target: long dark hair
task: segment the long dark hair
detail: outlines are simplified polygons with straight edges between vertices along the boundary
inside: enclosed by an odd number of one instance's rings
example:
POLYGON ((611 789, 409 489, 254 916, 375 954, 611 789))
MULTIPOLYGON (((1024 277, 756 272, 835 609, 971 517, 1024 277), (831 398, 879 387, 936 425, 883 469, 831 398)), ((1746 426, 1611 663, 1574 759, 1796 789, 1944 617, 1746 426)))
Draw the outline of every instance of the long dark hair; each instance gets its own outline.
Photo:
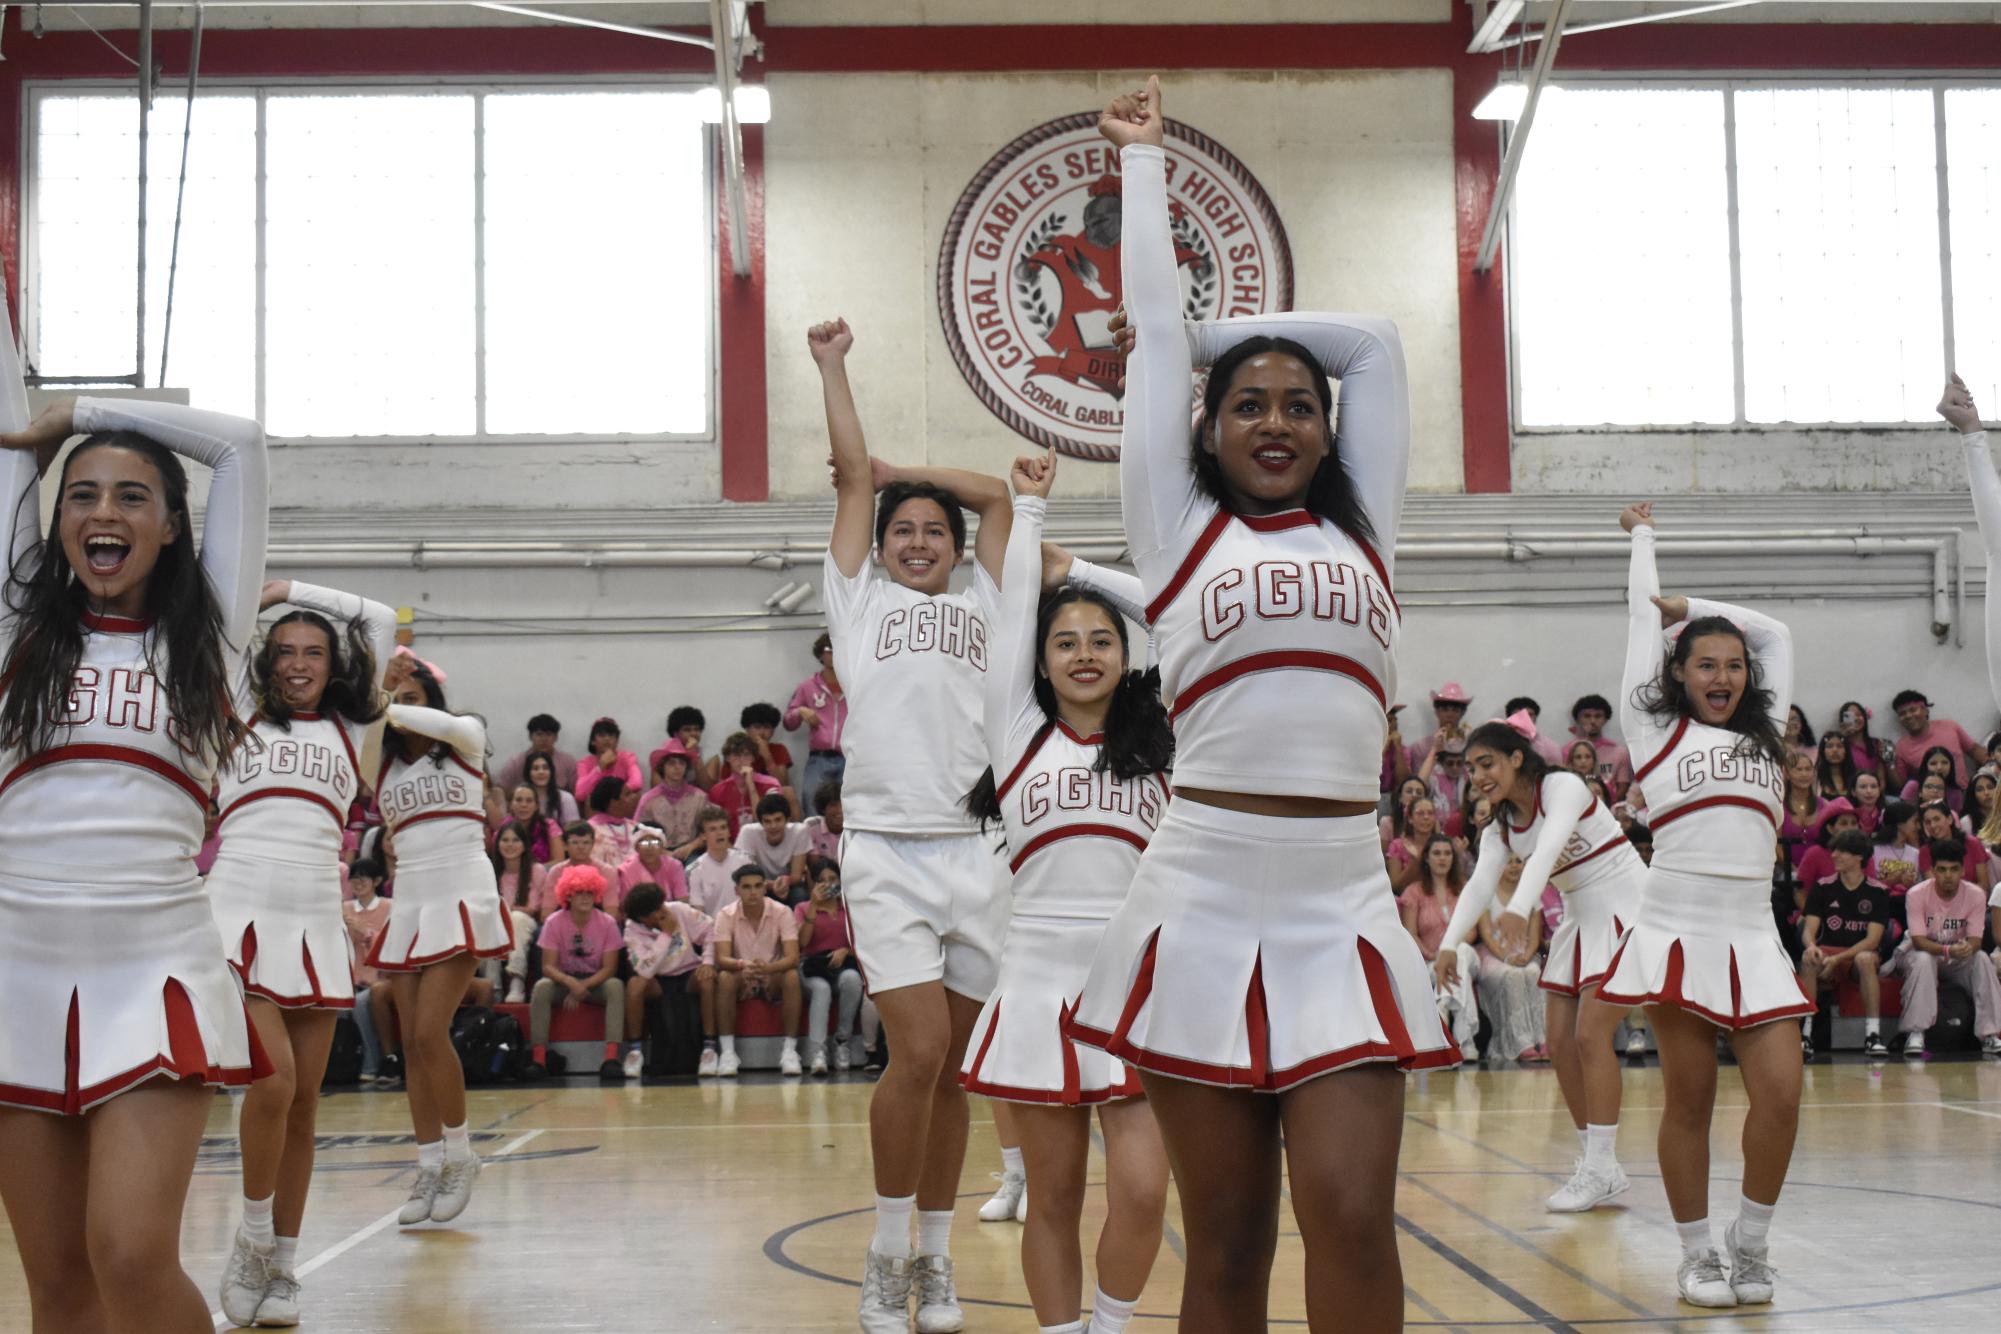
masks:
POLYGON ((1923 783, 1930 774, 1930 762, 1935 755, 1944 756, 1948 762, 1946 771, 1942 776, 1948 794, 1960 793, 1961 789, 1957 779, 1957 764, 1953 752, 1945 746, 1933 746, 1925 751, 1919 765, 1914 771, 1912 778, 1921 793, 1923 783))
MULTIPOLYGON (((1165 770, 1171 765, 1174 741, 1169 717, 1159 695, 1159 670, 1128 670, 1123 673, 1111 696, 1104 729, 1104 741, 1093 771, 1110 774, 1120 782, 1165 770)), ((1113 603, 1096 591, 1067 584, 1041 599, 1035 632, 1036 656, 1040 663, 1053 621, 1063 608, 1080 602, 1102 609, 1117 632, 1124 662, 1131 662, 1129 638, 1124 617, 1113 603)), ((964 808, 984 826, 1001 818, 1001 809, 994 771, 989 766, 966 799, 964 808)), ((1039 672, 1034 683, 1035 699, 1053 726, 1060 713, 1053 682, 1039 672)))
MULTIPOLYGON (((164 446, 132 431, 93 433, 68 456, 49 531, 40 545, 19 553, 7 573, 6 608, 17 617, 17 632, 0 672, 0 747, 37 755, 53 746, 82 655, 87 592, 70 565, 61 538, 63 492, 74 460, 96 447, 118 447, 138 454, 153 466, 162 480, 164 505, 179 525, 178 539, 163 546, 146 584, 144 614, 155 626, 144 641, 149 668, 160 680, 184 751, 222 763, 249 734, 236 712, 225 662, 226 629, 222 609, 201 566, 187 500, 187 473, 179 458, 164 446)), ((34 505, 36 492, 30 488, 20 503, 34 505)))
POLYGON ((553 757, 545 753, 530 751, 522 766, 522 784, 528 787, 535 794, 538 810, 544 818, 557 821, 562 819, 561 790, 558 783, 553 757), (531 771, 538 757, 547 765, 550 777, 546 786, 538 786, 532 778, 531 771))
MULTIPOLYGON (((1525 736, 1504 721, 1488 721, 1474 729, 1465 742, 1468 756, 1476 746, 1485 748, 1505 757, 1520 757, 1520 775, 1529 781, 1532 790, 1537 790, 1550 767, 1525 736)), ((1504 799, 1497 803, 1496 817, 1517 819, 1533 813, 1516 811, 1511 802, 1504 799)))
MULTIPOLYGON (((1882 813, 1874 835, 1875 843, 1880 846, 1896 844, 1901 827, 1918 815, 1918 809, 1914 804, 1896 799, 1885 801, 1881 806, 1882 813)), ((1922 838, 1922 826, 1918 832, 1922 838)))
POLYGON ((1821 735, 1815 745, 1815 771, 1816 783, 1822 796, 1848 796, 1852 793, 1857 773, 1852 747, 1848 737, 1837 730, 1831 730, 1821 735), (1839 765, 1831 765, 1826 757, 1825 750, 1830 740, 1839 742, 1843 749, 1843 758, 1839 765))
POLYGON ((1217 359, 1210 368, 1204 390, 1203 414, 1191 440, 1191 461, 1197 487, 1224 509, 1232 508, 1218 455, 1204 448, 1204 440, 1212 437, 1225 399, 1238 368, 1250 358, 1272 351, 1297 360, 1306 368, 1321 409, 1330 451, 1310 480, 1303 508, 1372 543, 1379 540, 1335 444, 1334 395, 1330 381, 1314 355, 1304 346, 1290 339, 1256 336, 1241 342, 1217 359))
POLYGON ((1713 616, 1694 619, 1684 627, 1654 678, 1634 689, 1633 702, 1661 726, 1672 727, 1682 719, 1697 716, 1685 684, 1674 677, 1674 668, 1685 666, 1697 639, 1719 634, 1736 639, 1743 648, 1747 665, 1747 682, 1737 708, 1722 727, 1741 735, 1734 751, 1740 755, 1761 755, 1782 769, 1787 755, 1782 733, 1770 717, 1775 694, 1763 685, 1763 667, 1753 653, 1741 629, 1726 617, 1713 616))
POLYGON ((311 610, 297 609, 274 621, 252 663, 251 681, 260 717, 287 732, 294 713, 272 681, 271 670, 275 652, 275 631, 289 624, 307 623, 326 635, 329 655, 328 678, 317 712, 335 715, 357 723, 372 723, 387 710, 377 686, 377 666, 358 622, 349 621, 342 636, 326 618, 311 610))
POLYGON ((508 870, 505 859, 500 850, 500 840, 512 830, 521 843, 522 848, 512 907, 523 907, 531 890, 536 864, 533 853, 533 838, 520 822, 511 820, 496 831, 488 850, 488 857, 494 868, 497 882, 508 870))

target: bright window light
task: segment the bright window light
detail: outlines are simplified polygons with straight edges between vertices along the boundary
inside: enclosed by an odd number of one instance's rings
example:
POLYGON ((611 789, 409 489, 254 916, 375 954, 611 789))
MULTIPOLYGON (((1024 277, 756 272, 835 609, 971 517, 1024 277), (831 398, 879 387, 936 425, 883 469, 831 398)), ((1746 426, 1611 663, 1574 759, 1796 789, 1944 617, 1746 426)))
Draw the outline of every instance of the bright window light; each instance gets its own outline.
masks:
POLYGON ((2001 416, 2001 326, 1995 321, 1995 295, 2001 292, 2001 89, 1951 89, 1945 93, 1956 368, 1974 392, 1975 401, 1989 421, 2001 416))
MULTIPOLYGON (((771 113, 768 87, 763 85, 741 84, 735 88, 733 103, 740 124, 764 124, 769 122, 771 113)), ((695 95, 703 123, 715 124, 721 122, 721 99, 719 90, 713 85, 702 89, 695 95)))
POLYGON ((1527 85, 1518 78, 1503 77, 1476 105, 1471 114, 1476 119, 1495 121, 1516 121, 1521 117, 1527 98, 1527 85))

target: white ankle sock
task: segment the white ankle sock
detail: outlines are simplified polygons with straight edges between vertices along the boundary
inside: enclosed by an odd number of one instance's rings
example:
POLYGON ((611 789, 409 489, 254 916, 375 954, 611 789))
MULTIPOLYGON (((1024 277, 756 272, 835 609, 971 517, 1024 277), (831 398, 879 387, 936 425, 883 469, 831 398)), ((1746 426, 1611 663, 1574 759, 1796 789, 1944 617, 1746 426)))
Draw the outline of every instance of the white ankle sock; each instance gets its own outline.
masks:
POLYGON ((443 1128, 443 1144, 446 1161, 465 1162, 474 1156, 470 1145, 468 1127, 464 1124, 456 1126, 447 1126, 443 1128))
POLYGON ((1135 1313, 1138 1298, 1125 1302, 1111 1297, 1101 1286, 1096 1289, 1088 1334, 1124 1334, 1135 1313))
POLYGON ((885 1197, 877 1195, 875 1205, 875 1231, 871 1246, 876 1253, 886 1258, 909 1258, 911 1254, 910 1223, 915 1206, 915 1194, 903 1197, 885 1197))
POLYGON ((1881 1018, 1871 1018, 1865 1017, 1865 1035, 1876 1036, 1880 1035, 1881 1018))
POLYGON ((1611 1169, 1617 1166, 1616 1149, 1617 1122, 1610 1125, 1590 1125, 1585 1129, 1585 1165, 1605 1169, 1611 1169))
POLYGON ((442 1140, 425 1143, 419 1143, 417 1147, 418 1153, 418 1164, 420 1169, 434 1169, 442 1167, 444 1160, 444 1145, 442 1140))
POLYGON ((274 1238, 273 1207, 276 1195, 255 1201, 246 1196, 243 1201, 242 1230, 246 1238, 255 1246, 262 1248, 272 1246, 274 1238))
POLYGON ((1001 1150, 1004 1174, 1020 1176, 1025 1178, 1025 1168, 1022 1150, 1018 1147, 1012 1148, 1003 1146, 1001 1150))
POLYGON ((790 1052, 796 1055, 796 1037, 788 1036, 782 1039, 782 1050, 786 1052, 790 1052))
POLYGON ((935 1256, 948 1257, 950 1253, 950 1234, 953 1217, 953 1210, 932 1211, 916 1210, 916 1254, 920 1256, 935 1256))
POLYGON ((1679 1235, 1684 1256, 1697 1257, 1715 1248, 1709 1220, 1705 1218, 1689 1222, 1677 1222, 1675 1226, 1679 1235))
POLYGON ((1575 1128, 1580 1150, 1588 1154, 1589 1146, 1588 1127, 1581 1126, 1575 1128))
POLYGON ((273 1268, 288 1275, 294 1274, 299 1238, 293 1237, 276 1236, 275 1241, 274 1252, 271 1263, 273 1268))
POLYGON ((1766 1246, 1775 1205, 1760 1204, 1747 1197, 1741 1197, 1736 1229, 1738 1242, 1742 1247, 1753 1248, 1766 1246))
POLYGON ((721 1051, 725 1054, 734 1055, 736 1050, 734 1035, 724 1035, 720 1037, 721 1051))

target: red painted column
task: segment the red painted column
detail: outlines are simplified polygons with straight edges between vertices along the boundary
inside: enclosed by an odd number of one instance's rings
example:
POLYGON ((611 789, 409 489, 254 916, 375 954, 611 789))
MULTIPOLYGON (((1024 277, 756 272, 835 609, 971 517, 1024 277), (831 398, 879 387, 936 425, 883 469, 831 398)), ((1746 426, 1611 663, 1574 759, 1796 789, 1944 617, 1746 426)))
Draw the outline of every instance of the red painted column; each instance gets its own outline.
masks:
MULTIPOLYGON (((1473 269, 1495 194, 1501 161, 1500 138, 1494 123, 1473 119, 1472 110, 1491 87, 1500 67, 1496 57, 1461 56, 1454 61, 1452 110, 1455 169, 1456 253, 1459 308, 1464 489, 1468 493, 1507 493, 1511 488, 1511 409, 1503 270, 1499 261, 1484 275, 1473 269)), ((1464 10, 1459 21, 1461 51, 1471 39, 1471 10, 1464 10)))
POLYGON ((742 129, 747 214, 743 226, 749 253, 749 276, 737 277, 732 262, 727 186, 719 190, 719 331, 720 398, 718 415, 723 499, 733 501, 764 501, 769 495, 768 423, 764 281, 766 243, 763 177, 763 127, 747 126, 742 129))

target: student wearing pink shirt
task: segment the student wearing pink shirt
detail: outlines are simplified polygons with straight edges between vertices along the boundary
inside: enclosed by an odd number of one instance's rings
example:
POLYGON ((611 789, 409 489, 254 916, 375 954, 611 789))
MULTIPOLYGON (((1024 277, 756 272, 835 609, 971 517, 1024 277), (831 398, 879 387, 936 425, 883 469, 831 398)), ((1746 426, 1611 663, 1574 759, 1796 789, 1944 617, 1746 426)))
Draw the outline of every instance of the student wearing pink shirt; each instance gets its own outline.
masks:
MULTIPOLYGON (((381 864, 371 860, 358 860, 347 868, 349 886, 354 892, 353 898, 343 904, 343 916, 356 960, 365 959, 375 937, 388 921, 390 902, 377 893, 383 881, 381 864)), ((379 971, 358 961, 354 968, 355 1004, 352 1015, 363 1041, 363 1063, 360 1079, 363 1084, 373 1084, 382 1072, 382 1050, 372 1011, 372 988, 380 979, 379 971)))
POLYGON ((578 776, 578 763, 576 758, 557 748, 562 724, 550 714, 540 712, 528 721, 529 748, 505 760, 498 773, 497 780, 503 788, 512 788, 524 781, 528 763, 537 755, 551 762, 555 779, 565 791, 574 789, 578 776))
POLYGON ((852 947, 846 908, 841 896, 839 865, 823 858, 814 858, 810 865, 811 894, 794 909, 801 951, 801 972, 808 1001, 807 1030, 810 1074, 828 1074, 827 1042, 831 1036, 834 1070, 845 1071, 861 1063, 862 1051, 855 1027, 864 993, 864 980, 852 947), (832 1034, 828 1034, 828 1019, 836 989, 840 998, 832 1034))
POLYGON ((825 783, 842 781, 846 761, 840 745, 847 714, 847 699, 835 669, 831 636, 823 631, 814 641, 812 652, 819 669, 799 684, 792 695, 783 717, 786 730, 808 729, 809 754, 799 788, 806 800, 805 813, 810 816, 818 813, 816 795, 825 783))
POLYGON ((656 885, 669 900, 684 901, 690 896, 683 865, 668 854, 666 837, 659 830, 641 826, 636 837, 633 854, 619 865, 617 880, 618 901, 622 904, 634 889, 644 884, 656 885))
MULTIPOLYGON (((1435 961, 1464 883, 1458 851, 1451 839, 1436 831, 1424 839, 1414 864, 1418 875, 1399 893, 1397 901, 1404 927, 1416 941, 1427 964, 1435 961)), ((1437 991, 1438 1010, 1467 1060, 1477 1057, 1475 1038, 1479 1023, 1474 981, 1480 971, 1477 956, 1471 945, 1462 941, 1457 946, 1457 975, 1437 991)))
POLYGON ((1974 1004, 1974 1028, 1986 1056, 2001 1056, 2001 985, 1992 962, 1981 953, 1987 907, 1978 888, 1963 877, 1966 847, 1958 840, 1936 840, 1929 845, 1933 877, 1913 887, 1905 899, 1906 920, 1912 948, 1906 957, 1901 1023, 1906 1058, 1920 1059, 1926 1056, 1924 1033, 1937 1022, 1939 983, 1947 980, 1971 993, 1974 1004))
POLYGON ((560 909, 543 924, 538 940, 542 953, 542 976, 531 993, 531 1050, 530 1079, 544 1077, 552 1010, 558 1002, 568 1011, 586 1003, 604 1008, 604 1057, 599 1070, 600 1080, 616 1082, 626 1078, 619 1056, 626 1014, 625 985, 617 976, 624 939, 615 920, 597 907, 607 888, 603 875, 593 866, 571 866, 558 878, 554 892, 560 909))
POLYGON ((1883 809, 1883 788, 1882 779, 1879 772, 1858 772, 1855 783, 1854 806, 1859 828, 1865 833, 1873 836, 1882 817, 1883 809))
POLYGON ((722 1051, 718 1073, 725 1078, 737 1076, 739 1065, 734 1034, 739 999, 779 1000, 783 1011, 783 1041, 779 1066, 781 1074, 796 1077, 803 1073, 796 1046, 801 1006, 798 927, 792 912, 768 896, 765 875, 756 865, 739 866, 732 876, 737 898, 722 909, 715 921, 716 957, 720 976, 718 990, 718 1028, 722 1051))
POLYGON ((1953 760, 1955 786, 1964 787, 1968 774, 1967 757, 1981 765, 1988 760, 1988 752, 1956 722, 1946 719, 1932 719, 1930 712, 1933 703, 1920 691, 1906 688, 1895 696, 1893 707, 1904 734, 1896 742, 1894 750, 1900 780, 1907 781, 1918 778, 1928 751, 1942 746, 1953 760))
POLYGON ((1602 695, 1586 694, 1573 703, 1571 735, 1590 742, 1597 756, 1597 775, 1606 785, 1615 800, 1623 799, 1633 779, 1633 769, 1629 749, 1624 745, 1603 735, 1603 730, 1610 720, 1612 711, 1609 702, 1602 695))
POLYGON ((670 710, 666 722, 667 740, 678 741, 687 753, 689 760, 688 780, 706 789, 721 779, 719 757, 704 761, 701 751, 701 742, 706 729, 706 719, 701 709, 691 705, 679 705, 670 710))
POLYGON ((756 824, 744 824, 735 841, 736 849, 759 866, 766 876, 768 892, 789 907, 807 898, 806 859, 811 851, 812 840, 804 825, 790 821, 791 805, 781 793, 765 795, 758 803, 756 824))
POLYGON ((1866 773, 1882 776, 1895 768, 1895 748, 1891 742, 1873 736, 1869 729, 1874 714, 1857 701, 1847 701, 1840 706, 1835 729, 1847 743, 1849 756, 1858 775, 1866 773))
MULTIPOLYGON (((1541 706, 1533 697, 1519 696, 1509 700, 1503 709, 1503 717, 1511 720, 1522 714, 1526 714, 1532 733, 1539 724, 1541 706)), ((1549 738, 1537 734, 1530 737, 1530 745, 1548 767, 1562 768, 1562 748, 1559 743, 1549 738)))
POLYGON ((813 795, 813 804, 817 813, 809 816, 802 822, 809 835, 813 855, 838 863, 844 825, 844 814, 842 802, 842 787, 840 781, 831 781, 821 785, 813 795))
POLYGON ((752 862, 732 845, 729 817, 718 807, 709 805, 702 813, 700 825, 704 840, 704 851, 687 863, 688 900, 696 909, 713 918, 735 897, 734 874, 737 869, 752 862))
POLYGON ((632 818, 639 804, 639 790, 618 777, 605 777, 593 787, 590 798, 592 813, 587 821, 597 831, 591 859, 605 875, 609 884, 617 884, 620 866, 635 852, 638 838, 645 827, 632 818))
POLYGON ((505 961, 505 1001, 512 1004, 526 1000, 530 949, 540 925, 555 907, 550 873, 530 855, 524 828, 512 821, 499 830, 489 853, 495 871, 497 890, 510 917, 515 945, 505 961))
POLYGON ((636 817, 640 822, 660 829, 666 837, 671 854, 677 860, 684 860, 702 846, 699 824, 700 811, 709 804, 706 789, 689 778, 693 756, 681 742, 671 738, 652 752, 648 762, 655 784, 641 795, 636 817))
POLYGON ((575 792, 576 799, 581 807, 589 808, 591 791, 601 779, 614 776, 622 779, 635 793, 644 787, 644 778, 634 752, 618 748, 621 735, 618 723, 610 717, 596 719, 592 726, 589 756, 580 763, 575 792))
POLYGON ((531 752, 526 763, 522 783, 535 793, 537 804, 544 816, 562 826, 581 818, 579 805, 572 792, 574 781, 562 785, 550 757, 531 752))
POLYGON ((764 795, 782 790, 779 780, 756 771, 757 749, 746 733, 736 732, 726 739, 722 752, 725 776, 709 789, 710 802, 724 811, 729 820, 730 837, 734 840, 764 795))
POLYGON ((561 825, 542 814, 533 788, 524 783, 512 787, 508 794, 507 818, 527 835, 529 854, 533 860, 545 866, 561 857, 563 850, 561 825))
POLYGON ((631 889, 622 900, 625 915, 624 942, 634 975, 626 989, 626 1051, 623 1069, 627 1078, 637 1078, 644 1071, 641 1050, 646 1002, 672 987, 698 997, 705 1042, 696 1074, 709 1077, 717 1073, 718 1056, 715 1013, 716 979, 714 933, 712 920, 685 903, 668 899, 660 886, 648 880, 631 889))

